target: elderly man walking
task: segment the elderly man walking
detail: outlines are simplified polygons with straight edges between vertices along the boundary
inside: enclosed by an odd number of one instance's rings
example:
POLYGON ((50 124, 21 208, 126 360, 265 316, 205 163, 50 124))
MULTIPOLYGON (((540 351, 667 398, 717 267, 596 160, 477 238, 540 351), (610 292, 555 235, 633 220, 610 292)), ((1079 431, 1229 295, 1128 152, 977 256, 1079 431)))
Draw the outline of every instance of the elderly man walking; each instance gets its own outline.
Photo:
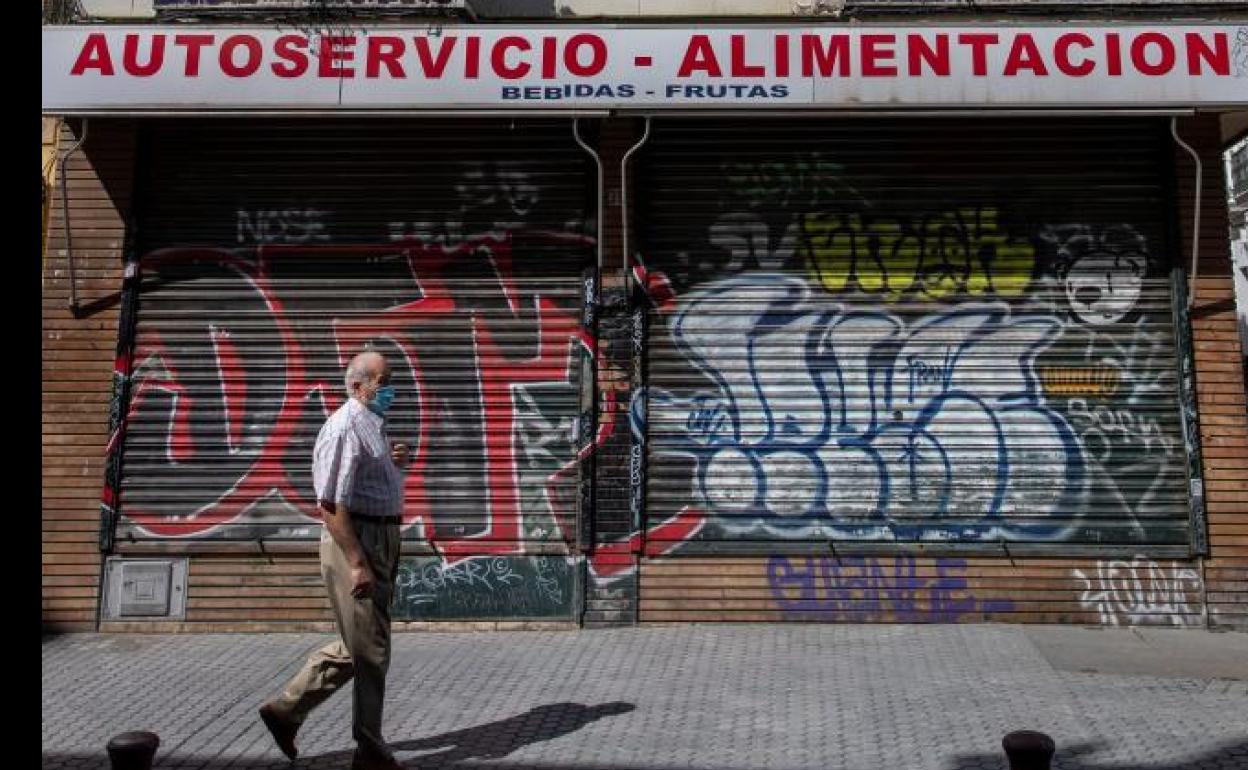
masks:
POLYGON ((260 716, 286 757, 296 758, 295 735, 309 712, 349 681, 354 681, 352 734, 357 743, 351 770, 396 770, 401 768, 381 735, 386 673, 390 662, 390 607, 400 549, 400 523, 402 508, 402 466, 407 460, 407 446, 388 443, 383 416, 394 398, 389 368, 383 356, 370 350, 356 356, 346 370, 345 381, 349 399, 326 421, 316 440, 313 456, 313 477, 319 513, 324 523, 319 546, 321 570, 341 638, 313 653, 279 696, 260 707, 260 716))

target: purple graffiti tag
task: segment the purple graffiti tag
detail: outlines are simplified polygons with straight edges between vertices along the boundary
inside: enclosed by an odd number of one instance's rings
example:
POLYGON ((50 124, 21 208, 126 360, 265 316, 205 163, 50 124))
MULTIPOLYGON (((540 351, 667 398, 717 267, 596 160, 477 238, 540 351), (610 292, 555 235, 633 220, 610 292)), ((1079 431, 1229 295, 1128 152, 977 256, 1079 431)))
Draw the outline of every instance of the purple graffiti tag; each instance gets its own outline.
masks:
POLYGON ((766 570, 771 596, 777 607, 788 616, 798 619, 852 622, 931 622, 946 623, 1012 611, 1015 605, 1009 600, 981 600, 973 595, 966 577, 966 562, 958 559, 933 559, 935 574, 921 576, 914 556, 902 554, 887 560, 863 556, 832 558, 774 556, 768 559, 766 570))

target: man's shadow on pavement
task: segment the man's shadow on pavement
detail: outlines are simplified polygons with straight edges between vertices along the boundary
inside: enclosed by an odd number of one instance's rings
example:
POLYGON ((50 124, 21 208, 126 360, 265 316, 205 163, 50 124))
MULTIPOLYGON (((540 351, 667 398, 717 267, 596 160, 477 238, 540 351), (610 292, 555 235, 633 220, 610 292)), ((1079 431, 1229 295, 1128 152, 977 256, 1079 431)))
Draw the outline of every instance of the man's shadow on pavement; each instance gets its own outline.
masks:
POLYGON ((604 717, 624 714, 637 709, 633 703, 615 701, 592 706, 568 702, 539 706, 516 716, 427 738, 388 742, 394 752, 422 751, 444 749, 436 753, 408 759, 400 758, 400 763, 412 770, 421 770, 450 767, 463 760, 502 758, 527 745, 549 740, 574 732, 604 717))

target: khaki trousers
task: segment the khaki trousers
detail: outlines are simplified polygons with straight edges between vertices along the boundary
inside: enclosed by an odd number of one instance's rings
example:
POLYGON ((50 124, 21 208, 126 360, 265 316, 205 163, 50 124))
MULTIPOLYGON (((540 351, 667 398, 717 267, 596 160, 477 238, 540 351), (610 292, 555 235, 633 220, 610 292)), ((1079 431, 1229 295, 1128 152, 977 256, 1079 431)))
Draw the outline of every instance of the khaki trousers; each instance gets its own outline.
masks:
POLYGON ((354 683, 352 732, 360 754, 384 757, 392 756, 382 736, 382 725, 386 675, 390 661, 391 623, 390 609, 400 549, 399 525, 353 519, 353 528, 375 577, 372 597, 357 599, 351 595, 350 569, 344 553, 325 528, 320 543, 321 570, 341 638, 316 651, 271 704, 281 717, 297 725, 301 725, 312 710, 349 681, 354 683))

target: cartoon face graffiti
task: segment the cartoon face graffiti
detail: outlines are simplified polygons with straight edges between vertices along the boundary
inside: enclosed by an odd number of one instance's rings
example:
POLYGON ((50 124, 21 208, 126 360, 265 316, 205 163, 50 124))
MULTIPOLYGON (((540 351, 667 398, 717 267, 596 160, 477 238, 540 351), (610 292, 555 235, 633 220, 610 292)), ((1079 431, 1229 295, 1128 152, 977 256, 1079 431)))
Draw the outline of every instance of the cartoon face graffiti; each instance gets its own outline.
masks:
POLYGON ((1115 255, 1099 253, 1080 258, 1071 267, 1066 278, 1066 293, 1072 309, 1080 319, 1090 324, 1098 325, 1113 323, 1120 320, 1130 312, 1139 298, 1142 289, 1145 264, 1143 258, 1132 255, 1115 255))
POLYGON ((1113 324, 1125 317, 1134 307, 1141 295, 1145 275, 1149 272, 1149 250, 1146 238, 1131 225, 1121 224, 1105 227, 1077 224, 1047 226, 1037 237, 1051 249, 1050 261, 1053 273, 1064 283, 1069 304, 1076 317, 1091 325, 1113 324))

